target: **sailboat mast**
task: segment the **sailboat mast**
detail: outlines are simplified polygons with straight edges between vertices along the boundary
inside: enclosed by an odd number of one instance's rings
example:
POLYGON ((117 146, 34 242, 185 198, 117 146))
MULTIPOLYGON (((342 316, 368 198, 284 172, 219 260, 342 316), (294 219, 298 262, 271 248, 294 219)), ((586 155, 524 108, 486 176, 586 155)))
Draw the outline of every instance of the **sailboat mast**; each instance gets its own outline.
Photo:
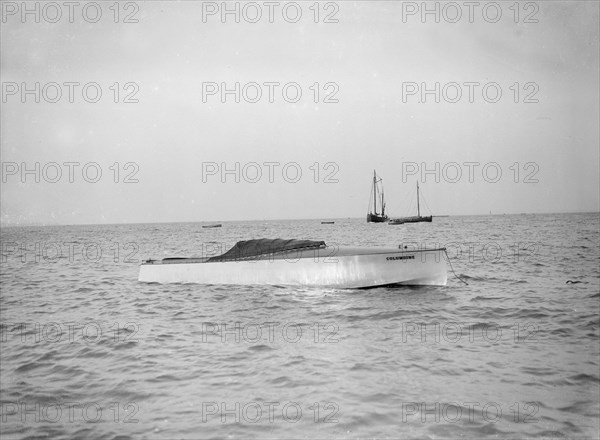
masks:
POLYGON ((419 196, 419 189, 418 180, 417 183, 417 205, 418 213, 418 217, 420 217, 420 213, 419 196))
POLYGON ((373 187, 373 191, 374 209, 374 214, 377 214, 376 203, 376 198, 377 200, 376 193, 376 173, 374 169, 373 187))

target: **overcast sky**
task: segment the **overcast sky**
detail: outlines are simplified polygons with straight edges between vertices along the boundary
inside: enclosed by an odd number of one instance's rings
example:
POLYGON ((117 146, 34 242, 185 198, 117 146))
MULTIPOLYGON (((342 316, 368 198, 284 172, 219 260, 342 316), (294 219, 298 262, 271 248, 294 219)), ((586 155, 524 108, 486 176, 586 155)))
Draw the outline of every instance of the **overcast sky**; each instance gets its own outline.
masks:
POLYGON ((321 2, 316 18, 313 2, 298 2, 302 15, 295 24, 295 5, 283 11, 284 1, 274 9, 271 24, 268 5, 239 3, 239 24, 232 13, 222 18, 217 2, 121 2, 117 18, 110 2, 101 4, 102 16, 94 24, 96 11, 91 7, 82 12, 83 1, 72 12, 39 3, 39 24, 34 14, 22 15, 21 2, 2 2, 1 45, 2 102, 1 106, 2 224, 56 223, 65 224, 359 217, 366 215, 374 168, 383 179, 389 215, 415 214, 415 184, 419 180, 427 205, 424 212, 436 215, 599 211, 599 2, 583 1, 521 3, 518 16, 512 2, 500 2, 502 16, 496 21, 496 10, 483 1, 470 18, 467 6, 456 20, 456 10, 440 2, 439 24, 432 14, 421 17, 420 2, 321 2), (232 89, 240 83, 240 103, 232 93, 221 97, 221 84, 232 89), (440 88, 438 103, 434 92, 421 99, 421 86, 435 90, 436 81, 440 88), (93 102, 97 88, 103 92, 97 103, 93 102), (98 167, 103 175, 93 184, 98 167), (233 172, 223 175, 222 163, 233 172), (22 175, 23 163, 32 173, 22 175), (303 94, 293 103, 298 88, 303 94), (69 86, 75 93, 69 103, 69 86), (257 5, 263 14, 256 20, 257 5), (23 87, 34 91, 23 96, 23 87), (432 172, 422 175, 423 165, 432 172))

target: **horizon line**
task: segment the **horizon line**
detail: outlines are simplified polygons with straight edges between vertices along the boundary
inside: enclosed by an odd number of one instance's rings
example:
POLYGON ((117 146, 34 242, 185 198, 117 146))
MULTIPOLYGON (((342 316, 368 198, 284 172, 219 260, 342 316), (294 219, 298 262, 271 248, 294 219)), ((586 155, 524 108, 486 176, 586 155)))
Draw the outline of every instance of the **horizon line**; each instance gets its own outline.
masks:
MULTIPOLYGON (((0 228, 11 227, 55 226, 85 226, 108 225, 138 225, 161 224, 194 223, 202 224, 207 223, 232 223, 255 222, 290 221, 300 221, 313 220, 317 221, 358 219, 362 219, 366 216, 350 217, 292 218, 264 219, 228 220, 187 220, 171 221, 149 222, 122 222, 116 223, 112 222, 106 223, 45 223, 39 222, 23 223, 19 224, 15 223, 4 223, 0 221, 0 228)), ((562 212, 532 212, 510 213, 480 214, 444 214, 432 215, 432 217, 465 217, 488 216, 500 216, 541 215, 564 214, 600 214, 600 211, 566 211, 562 212)))

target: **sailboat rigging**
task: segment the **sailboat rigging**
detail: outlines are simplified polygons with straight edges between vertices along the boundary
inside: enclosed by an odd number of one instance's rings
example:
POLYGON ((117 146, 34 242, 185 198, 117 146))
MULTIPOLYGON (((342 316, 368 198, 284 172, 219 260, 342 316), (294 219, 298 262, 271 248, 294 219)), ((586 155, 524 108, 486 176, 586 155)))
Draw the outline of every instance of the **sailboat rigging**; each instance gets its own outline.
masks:
POLYGON ((417 216, 405 217, 393 219, 390 219, 388 223, 391 225, 395 225, 407 223, 428 222, 432 222, 432 216, 420 216, 420 201, 419 186, 417 181, 417 216))
POLYGON ((373 193, 373 210, 367 214, 367 223, 382 223, 388 220, 388 216, 385 213, 385 203, 382 179, 377 177, 375 169, 374 171, 372 187, 373 193), (377 204, 379 188, 379 182, 381 185, 381 200, 380 204, 381 208, 381 213, 378 213, 377 208, 377 204))

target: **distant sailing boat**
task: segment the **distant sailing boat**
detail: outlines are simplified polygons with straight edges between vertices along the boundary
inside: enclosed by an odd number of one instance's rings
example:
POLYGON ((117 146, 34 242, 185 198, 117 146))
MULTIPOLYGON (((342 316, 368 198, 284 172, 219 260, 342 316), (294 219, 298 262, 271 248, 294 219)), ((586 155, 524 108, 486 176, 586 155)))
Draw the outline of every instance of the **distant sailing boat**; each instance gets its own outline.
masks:
POLYGON ((373 182, 372 186, 373 194, 373 211, 367 214, 367 222, 383 223, 388 220, 388 216, 385 213, 385 205, 383 189, 382 179, 377 177, 375 170, 374 171, 373 182), (379 190, 378 183, 381 183, 381 215, 377 211, 377 203, 379 190))
POLYGON ((428 222, 432 222, 432 216, 420 216, 419 191, 419 186, 417 181, 417 216, 397 218, 398 219, 392 219, 387 222, 391 225, 395 225, 407 223, 428 222))

